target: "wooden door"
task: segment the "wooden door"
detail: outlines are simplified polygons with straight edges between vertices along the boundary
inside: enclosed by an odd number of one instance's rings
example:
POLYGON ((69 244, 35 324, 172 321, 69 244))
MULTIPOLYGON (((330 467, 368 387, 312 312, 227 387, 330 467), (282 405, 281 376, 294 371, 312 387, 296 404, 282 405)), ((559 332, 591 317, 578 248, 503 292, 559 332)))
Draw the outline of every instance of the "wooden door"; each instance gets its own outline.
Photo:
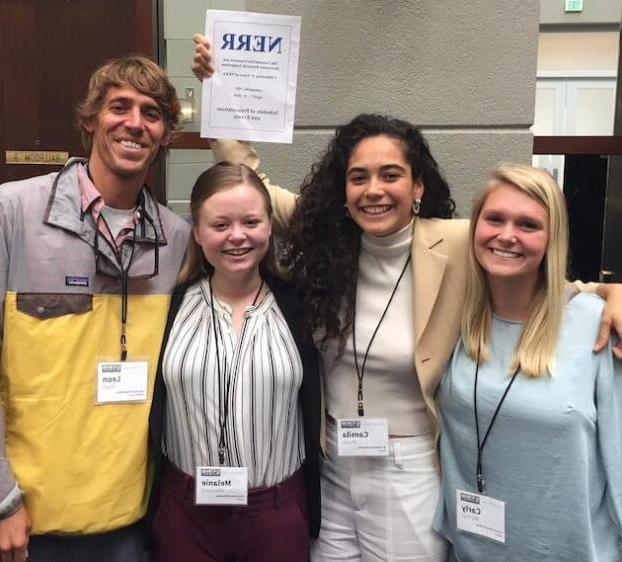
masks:
MULTIPOLYGON (((157 0, 0 0, 0 183, 60 170, 61 165, 23 164, 6 164, 6 151, 55 151, 68 152, 70 156, 84 156, 79 133, 75 123, 75 107, 84 96, 89 77, 93 70, 109 58, 132 52, 143 53, 157 60, 156 11, 157 0)), ((160 174, 152 172, 150 178, 155 190, 160 196, 163 192, 160 174)))

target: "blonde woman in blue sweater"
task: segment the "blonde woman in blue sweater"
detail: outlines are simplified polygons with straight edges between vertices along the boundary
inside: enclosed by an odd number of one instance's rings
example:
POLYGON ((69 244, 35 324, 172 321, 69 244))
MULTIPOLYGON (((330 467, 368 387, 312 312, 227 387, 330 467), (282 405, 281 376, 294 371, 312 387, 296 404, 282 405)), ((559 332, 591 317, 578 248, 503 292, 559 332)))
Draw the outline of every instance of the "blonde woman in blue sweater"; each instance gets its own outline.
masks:
POLYGON ((442 495, 434 527, 452 543, 457 560, 616 561, 622 559, 622 368, 609 349, 594 354, 590 348, 599 328, 603 302, 595 295, 582 293, 571 298, 565 288, 568 225, 563 194, 553 179, 544 171, 524 165, 510 164, 498 167, 474 204, 471 222, 466 300, 462 321, 462 336, 439 390, 438 401, 441 424, 442 495))

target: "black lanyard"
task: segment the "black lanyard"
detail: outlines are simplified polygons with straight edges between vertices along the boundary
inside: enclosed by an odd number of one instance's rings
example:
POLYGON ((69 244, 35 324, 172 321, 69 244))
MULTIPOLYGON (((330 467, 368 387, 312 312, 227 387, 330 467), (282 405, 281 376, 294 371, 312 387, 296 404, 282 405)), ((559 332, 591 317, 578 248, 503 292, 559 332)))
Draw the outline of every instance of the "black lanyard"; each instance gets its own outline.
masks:
POLYGON ((136 237, 136 225, 133 230, 133 240, 131 253, 127 269, 123 265, 123 261, 120 249, 117 245, 111 230, 104 216, 100 211, 96 223, 96 232, 94 241, 95 255, 98 256, 98 246, 99 220, 102 220, 110 237, 110 240, 106 239, 113 252, 120 270, 120 274, 119 278, 121 286, 121 323, 120 346, 120 361, 126 361, 127 357, 127 343, 126 330, 128 311, 128 289, 129 271, 134 256, 136 237))
POLYGON ((386 306, 372 335, 367 347, 363 358, 362 367, 359 369, 358 357, 356 343, 356 296, 355 298, 353 316, 352 340, 355 365, 358 381, 358 414, 361 418, 364 415, 363 383, 365 368, 371 346, 382 323, 385 317, 402 279, 410 262, 411 258, 410 253, 407 259, 394 287, 386 306))
POLYGON ((139 221, 141 222, 144 232, 144 220, 150 223, 154 231, 155 242, 154 249, 154 267, 153 272, 141 275, 130 275, 130 269, 133 262, 137 238, 136 231, 138 224, 134 225, 131 252, 126 269, 124 266, 121 251, 117 246, 115 240, 104 216, 100 213, 97 218, 96 222, 93 248, 95 257, 96 271, 111 277, 110 273, 101 269, 99 261, 99 235, 100 231, 99 226, 99 220, 102 220, 111 238, 112 242, 104 237, 113 252, 119 268, 120 274, 112 276, 117 278, 120 282, 121 286, 121 324, 120 347, 120 360, 124 362, 127 358, 127 344, 126 329, 128 313, 128 300, 129 296, 128 283, 131 280, 143 280, 153 278, 158 274, 159 264, 159 243, 157 230, 153 221, 147 212, 141 212, 140 204, 136 211, 139 215, 139 221))
MULTIPOLYGON (((121 252, 106 220, 100 211, 95 222, 94 249, 96 271, 108 275, 109 273, 99 268, 99 249, 98 245, 99 231, 99 220, 102 219, 110 237, 110 241, 106 239, 114 254, 121 274, 117 277, 121 283, 121 324, 120 347, 120 360, 124 362, 127 358, 127 343, 126 330, 128 311, 128 283, 129 279, 142 280, 149 279, 157 276, 159 267, 159 243, 157 230, 153 221, 145 209, 144 196, 141 191, 139 195, 139 202, 135 210, 138 214, 138 220, 142 226, 142 234, 145 235, 145 220, 150 223, 154 231, 155 242, 154 251, 154 269, 152 273, 138 276, 130 276, 130 270, 134 255, 136 240, 136 232, 137 224, 134 224, 132 245, 132 249, 127 268, 124 268, 121 252)), ((88 177, 94 187, 94 182, 88 161, 85 166, 88 177)), ((81 210, 81 220, 83 220, 87 210, 81 210)))
POLYGON ((477 457, 476 480, 479 494, 484 491, 485 482, 483 473, 482 462, 483 450, 498 414, 518 374, 519 368, 517 367, 498 404, 484 437, 483 441, 480 444, 480 431, 478 418, 477 401, 477 390, 479 366, 480 366, 479 351, 478 354, 475 373, 474 390, 474 409, 477 443, 477 457))
MULTIPOLYGON (((213 294, 211 274, 208 279, 210 292, 210 302, 214 335, 216 342, 217 368, 218 372, 219 400, 219 428, 218 447, 219 465, 224 465, 226 446, 225 430, 228 416, 229 406, 229 399, 232 381, 231 372, 226 373, 228 378, 225 382, 225 391, 223 397, 221 391, 222 377, 220 361, 220 356, 218 340, 218 330, 216 324, 216 319, 213 294)), ((264 281, 262 277, 259 288, 254 298, 251 306, 255 306, 264 285, 264 281)))

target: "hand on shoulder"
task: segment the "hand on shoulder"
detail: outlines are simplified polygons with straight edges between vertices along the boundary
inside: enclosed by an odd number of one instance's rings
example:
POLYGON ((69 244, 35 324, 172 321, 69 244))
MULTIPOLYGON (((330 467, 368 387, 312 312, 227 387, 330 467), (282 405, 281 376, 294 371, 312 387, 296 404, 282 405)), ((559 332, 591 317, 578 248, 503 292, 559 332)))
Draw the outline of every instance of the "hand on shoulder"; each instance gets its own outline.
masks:
POLYGON ((615 284, 599 284, 597 290, 598 294, 606 300, 601 320, 598 339, 594 347, 594 351, 601 351, 605 346, 609 340, 611 334, 617 335, 617 339, 614 343, 612 349, 614 354, 618 359, 622 359, 622 284, 617 283, 615 284))

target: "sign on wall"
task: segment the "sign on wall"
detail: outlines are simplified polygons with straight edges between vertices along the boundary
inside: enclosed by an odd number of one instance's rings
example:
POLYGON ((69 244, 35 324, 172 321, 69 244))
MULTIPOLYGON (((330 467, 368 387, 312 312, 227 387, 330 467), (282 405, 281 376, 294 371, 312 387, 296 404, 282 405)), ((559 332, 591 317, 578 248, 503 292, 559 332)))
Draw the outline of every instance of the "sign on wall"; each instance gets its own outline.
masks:
POLYGON ((582 12, 583 10, 583 0, 565 0, 565 12, 582 12))

